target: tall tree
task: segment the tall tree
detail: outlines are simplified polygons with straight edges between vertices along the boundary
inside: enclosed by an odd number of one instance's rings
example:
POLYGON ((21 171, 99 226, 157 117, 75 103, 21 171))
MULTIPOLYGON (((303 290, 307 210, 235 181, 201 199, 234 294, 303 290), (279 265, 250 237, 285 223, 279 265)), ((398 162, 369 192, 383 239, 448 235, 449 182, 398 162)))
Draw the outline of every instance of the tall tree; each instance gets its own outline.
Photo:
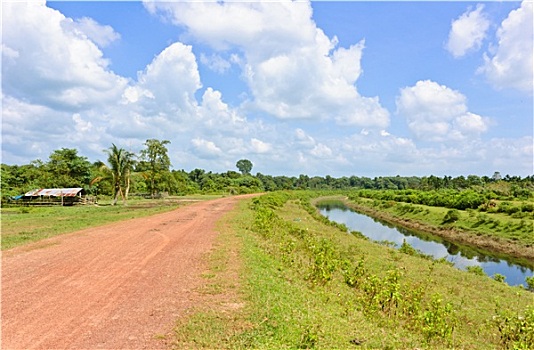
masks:
POLYGON ((45 166, 46 170, 50 176, 45 185, 48 187, 83 187, 88 185, 91 179, 91 164, 86 157, 79 156, 76 149, 61 148, 63 149, 53 151, 53 153, 49 156, 49 160, 45 166))
POLYGON ((109 173, 113 184, 113 193, 114 191, 112 205, 115 205, 120 194, 124 204, 126 203, 130 186, 130 178, 131 172, 134 162, 134 154, 130 152, 118 147, 114 143, 109 149, 104 151, 108 154, 108 161, 109 167, 107 167, 109 173))
POLYGON ((162 141, 154 139, 149 139, 143 144, 147 147, 141 151, 141 157, 143 161, 140 164, 149 181, 148 184, 149 189, 152 198, 154 198, 159 184, 166 180, 171 164, 166 145, 171 143, 167 140, 162 141))
POLYGON ((237 160, 236 166, 240 172, 244 175, 250 175, 253 166, 252 162, 247 159, 242 159, 238 161, 237 160))

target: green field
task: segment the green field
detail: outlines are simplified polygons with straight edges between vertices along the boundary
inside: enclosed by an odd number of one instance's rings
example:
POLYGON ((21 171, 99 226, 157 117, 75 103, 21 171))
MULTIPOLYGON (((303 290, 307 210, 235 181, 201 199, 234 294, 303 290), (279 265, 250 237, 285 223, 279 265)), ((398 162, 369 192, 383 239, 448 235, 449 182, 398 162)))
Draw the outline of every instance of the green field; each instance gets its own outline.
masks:
POLYGON ((146 216, 175 209, 181 206, 189 204, 195 201, 216 198, 221 196, 203 196, 170 197, 165 199, 137 199, 129 200, 127 207, 121 204, 113 206, 109 205, 110 201, 101 201, 98 206, 92 205, 82 205, 67 207, 56 206, 48 207, 2 207, 1 212, 1 244, 2 250, 33 242, 82 229, 133 218, 146 216))
MULTIPOLYGON (((204 300, 178 320, 173 335, 155 335, 166 340, 175 348, 227 348, 296 349, 300 348, 337 349, 363 348, 398 349, 411 348, 534 349, 534 293, 521 287, 512 287, 489 277, 458 270, 441 261, 433 261, 375 243, 357 234, 347 234, 347 228, 329 221, 317 213, 311 202, 318 194, 297 191, 271 193, 258 198, 242 201, 218 223, 219 235, 214 249, 207 257, 210 268, 202 274, 205 284, 196 291, 204 300)), ((2 208, 2 245, 4 249, 51 236, 105 223, 162 212, 188 203, 172 198, 168 200, 131 200, 128 206, 21 208, 2 208)))
POLYGON ((255 348, 278 349, 319 348, 326 349, 369 348, 391 349, 416 348, 466 348, 471 349, 506 348, 529 349, 534 348, 534 293, 519 287, 511 287, 488 277, 458 270, 445 263, 419 258, 372 242, 357 235, 347 235, 345 227, 331 223, 318 215, 308 199, 294 194, 271 194, 241 204, 240 210, 230 214, 220 223, 221 233, 215 259, 211 260, 212 269, 206 276, 208 285, 202 292, 210 297, 211 304, 200 307, 187 319, 180 321, 175 330, 174 348, 211 348, 215 343, 220 348, 255 348), (235 260, 240 262, 239 274, 235 272, 235 260), (241 305, 230 312, 227 305, 241 305))

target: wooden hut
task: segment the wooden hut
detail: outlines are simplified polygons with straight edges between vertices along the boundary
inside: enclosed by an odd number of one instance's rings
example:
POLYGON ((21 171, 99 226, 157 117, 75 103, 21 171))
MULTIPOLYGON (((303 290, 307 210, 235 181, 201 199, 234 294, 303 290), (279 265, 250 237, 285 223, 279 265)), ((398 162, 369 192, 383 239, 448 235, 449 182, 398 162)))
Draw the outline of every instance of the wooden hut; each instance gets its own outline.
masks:
POLYGON ((85 195, 85 190, 82 188, 58 188, 56 189, 38 189, 27 192, 20 199, 24 205, 55 205, 70 206, 76 204, 85 204, 86 200, 85 195))

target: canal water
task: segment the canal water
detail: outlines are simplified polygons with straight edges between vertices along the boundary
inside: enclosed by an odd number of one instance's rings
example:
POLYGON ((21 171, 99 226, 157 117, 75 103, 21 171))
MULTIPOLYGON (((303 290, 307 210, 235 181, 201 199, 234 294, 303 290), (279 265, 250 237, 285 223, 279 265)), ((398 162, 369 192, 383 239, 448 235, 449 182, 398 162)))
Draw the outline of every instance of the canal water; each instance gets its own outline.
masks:
POLYGON ((383 222, 374 219, 351 210, 340 203, 340 205, 318 205, 319 212, 332 221, 344 224, 352 231, 359 231, 365 236, 375 241, 385 241, 394 243, 399 248, 404 240, 414 248, 437 259, 444 258, 458 268, 464 270, 469 266, 480 266, 489 277, 498 273, 506 277, 505 282, 512 286, 520 284, 526 286, 525 280, 527 276, 533 276, 534 272, 531 268, 509 261, 466 247, 462 247, 437 237, 425 235, 383 222))

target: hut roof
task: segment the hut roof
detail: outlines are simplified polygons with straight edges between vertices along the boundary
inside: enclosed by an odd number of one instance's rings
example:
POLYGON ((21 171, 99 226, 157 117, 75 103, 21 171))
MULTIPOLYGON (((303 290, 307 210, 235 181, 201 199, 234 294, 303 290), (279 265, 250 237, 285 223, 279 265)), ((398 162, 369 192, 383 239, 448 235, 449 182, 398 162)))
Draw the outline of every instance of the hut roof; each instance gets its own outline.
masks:
POLYGON ((28 192, 23 196, 28 197, 49 196, 62 197, 60 196, 67 197, 74 197, 78 195, 82 190, 83 192, 83 188, 59 188, 55 189, 36 189, 28 192))

